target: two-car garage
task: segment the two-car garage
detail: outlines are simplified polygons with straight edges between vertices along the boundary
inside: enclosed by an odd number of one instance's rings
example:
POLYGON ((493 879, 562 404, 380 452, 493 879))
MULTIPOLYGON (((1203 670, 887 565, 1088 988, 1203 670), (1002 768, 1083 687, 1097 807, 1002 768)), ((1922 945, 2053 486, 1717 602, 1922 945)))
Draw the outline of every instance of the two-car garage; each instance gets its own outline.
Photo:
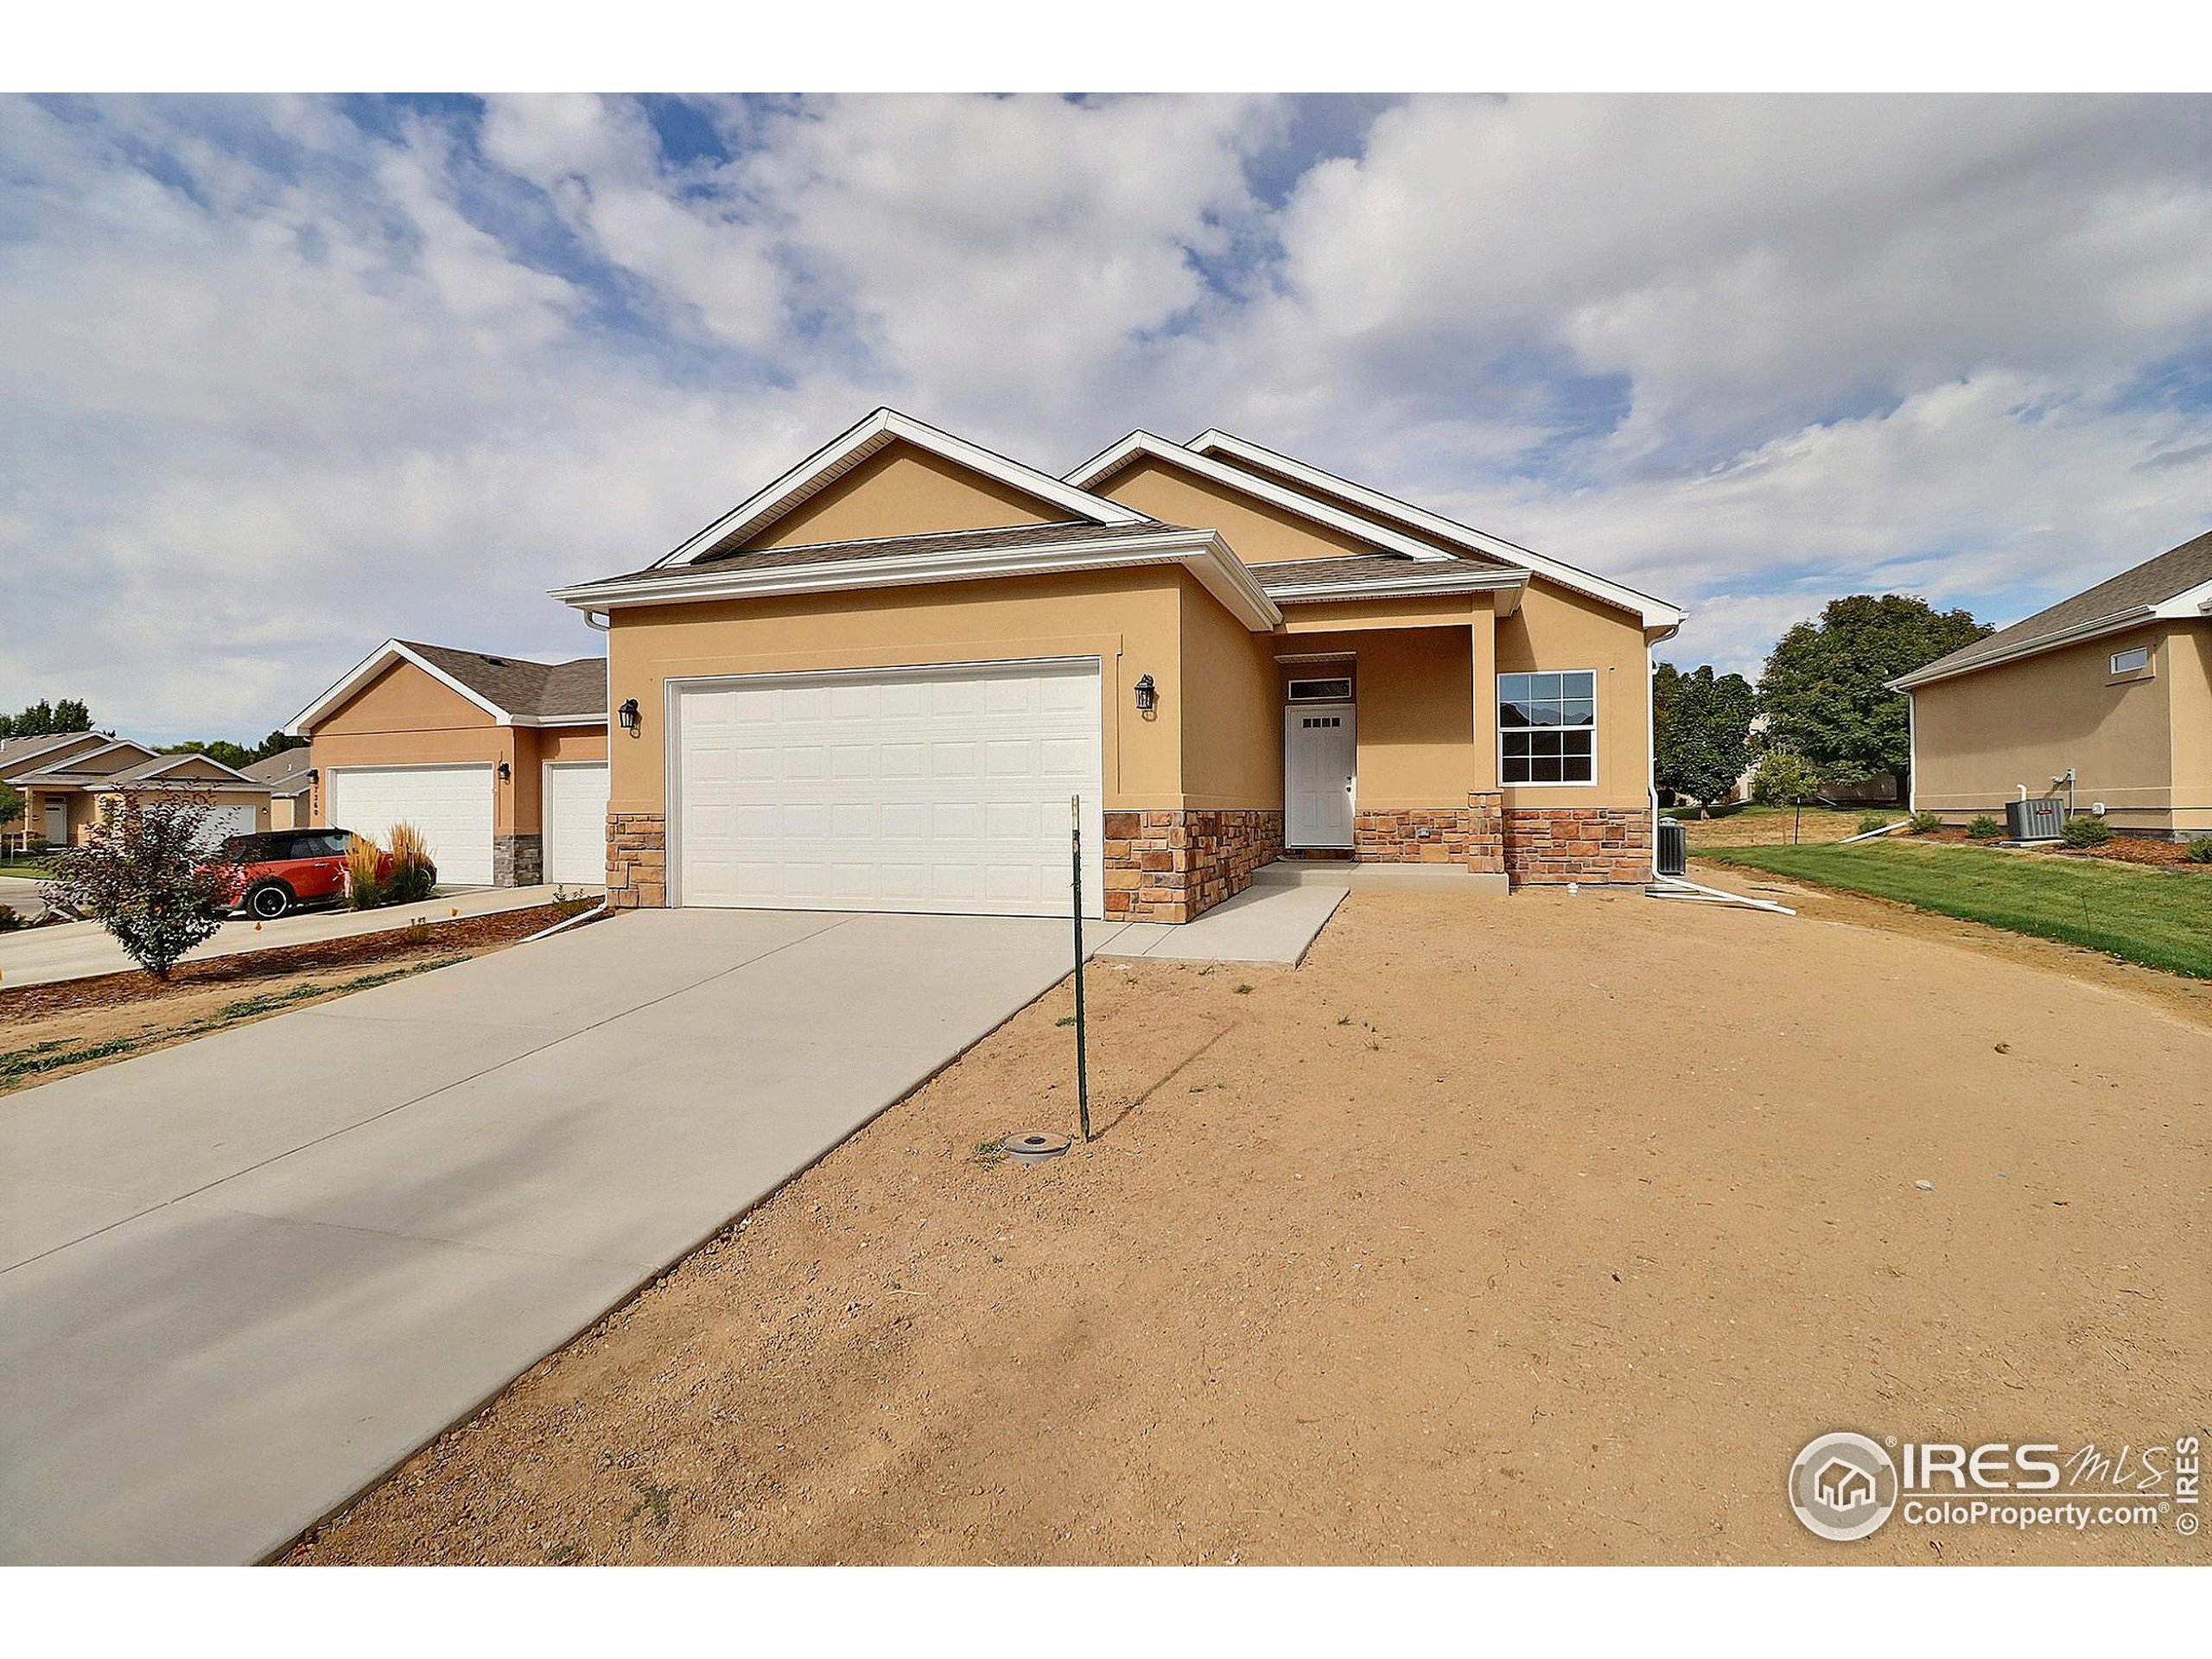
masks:
POLYGON ((743 677, 671 683, 670 903, 694 906, 880 910, 1014 915, 1065 914, 1070 902, 1070 798, 1084 801, 1085 911, 1102 914, 1102 715, 1100 660, 1075 659, 743 677))
POLYGON ((493 881, 497 775, 492 764, 334 767, 325 775, 327 823, 369 838, 388 849, 393 824, 406 822, 422 832, 442 886, 488 886, 493 881))

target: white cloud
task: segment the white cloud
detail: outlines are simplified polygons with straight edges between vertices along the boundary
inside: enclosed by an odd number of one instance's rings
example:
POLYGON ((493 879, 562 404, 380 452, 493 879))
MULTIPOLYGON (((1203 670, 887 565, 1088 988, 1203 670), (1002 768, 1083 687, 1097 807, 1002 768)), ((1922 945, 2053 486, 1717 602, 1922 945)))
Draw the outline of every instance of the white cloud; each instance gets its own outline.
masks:
POLYGON ((85 694, 104 719, 158 736, 266 731, 386 632, 549 652, 594 645, 545 588, 650 558, 876 402, 893 401, 1045 465, 1068 465, 1132 427, 1230 426, 1691 605, 1681 653, 1749 665, 1787 621, 1855 587, 1904 587, 2018 612, 2202 530, 2212 425, 2203 401, 2120 396, 2148 370, 2212 352, 2212 200, 2204 100, 1417 100, 1384 111, 1349 158, 1285 157, 1292 116, 1279 100, 901 99, 705 108, 729 152, 670 159, 641 105, 598 99, 494 99, 481 118, 404 109, 365 125, 320 99, 0 104, 0 704, 85 694), (1249 182, 1303 172, 1277 208, 1249 182))

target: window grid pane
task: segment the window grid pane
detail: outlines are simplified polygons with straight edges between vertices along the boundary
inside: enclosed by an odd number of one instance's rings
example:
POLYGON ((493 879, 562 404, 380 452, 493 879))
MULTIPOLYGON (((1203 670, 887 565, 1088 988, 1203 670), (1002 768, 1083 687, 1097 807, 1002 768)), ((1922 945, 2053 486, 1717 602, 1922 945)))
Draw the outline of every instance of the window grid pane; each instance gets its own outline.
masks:
POLYGON ((1501 733, 1501 781, 1506 784, 1587 784, 1594 781, 1595 671, 1510 673, 1497 677, 1498 718, 1501 733))

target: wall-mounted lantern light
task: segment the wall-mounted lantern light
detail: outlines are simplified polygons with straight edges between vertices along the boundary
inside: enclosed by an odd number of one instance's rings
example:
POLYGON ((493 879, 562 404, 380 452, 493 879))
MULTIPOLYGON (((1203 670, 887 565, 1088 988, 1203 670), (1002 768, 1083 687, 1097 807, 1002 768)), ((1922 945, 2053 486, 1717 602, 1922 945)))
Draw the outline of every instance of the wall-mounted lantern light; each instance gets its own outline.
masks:
POLYGON ((498 776, 502 782, 510 781, 512 776, 511 764, 502 760, 498 766, 498 776))
POLYGON ((1140 678, 1134 688, 1136 705, 1140 713, 1150 713, 1155 709, 1157 695, 1155 684, 1152 677, 1147 673, 1140 678))
POLYGON ((634 697, 625 701, 618 709, 618 718, 622 729, 634 735, 638 732, 641 719, 639 705, 634 697))
POLYGON ((307 776, 311 784, 320 782, 320 774, 319 768, 310 767, 307 772, 307 776))

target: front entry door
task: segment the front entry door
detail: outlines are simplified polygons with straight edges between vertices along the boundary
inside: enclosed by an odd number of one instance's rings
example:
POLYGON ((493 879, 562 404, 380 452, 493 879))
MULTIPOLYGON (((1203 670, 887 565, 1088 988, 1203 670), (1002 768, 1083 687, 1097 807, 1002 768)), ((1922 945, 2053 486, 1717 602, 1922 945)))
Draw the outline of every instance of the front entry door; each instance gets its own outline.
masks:
POLYGON ((1286 708, 1286 842, 1293 848, 1345 849, 1352 848, 1356 778, 1356 716, 1354 705, 1298 703, 1286 708))
POLYGON ((45 838, 49 845, 56 847, 66 845, 67 839, 67 804, 61 798, 49 798, 44 804, 45 838))

